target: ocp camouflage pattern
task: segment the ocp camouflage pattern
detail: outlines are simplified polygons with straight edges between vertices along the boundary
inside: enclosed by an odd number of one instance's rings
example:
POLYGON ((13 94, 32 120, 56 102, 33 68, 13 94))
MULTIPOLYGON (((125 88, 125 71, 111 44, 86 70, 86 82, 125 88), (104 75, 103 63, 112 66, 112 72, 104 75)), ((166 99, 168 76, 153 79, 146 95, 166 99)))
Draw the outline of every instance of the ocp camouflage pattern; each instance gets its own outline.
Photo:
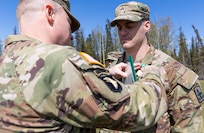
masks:
MULTIPOLYGON (((191 70, 180 63, 168 55, 159 50, 155 49, 151 44, 150 49, 144 59, 139 62, 145 64, 149 66, 153 65, 165 70, 167 75, 162 77, 166 77, 166 79, 162 79, 168 81, 168 84, 165 89, 167 95, 168 103, 168 110, 159 120, 155 126, 145 130, 139 131, 139 133, 178 133, 176 132, 185 133, 204 133, 204 126, 202 114, 202 109, 201 105, 204 101, 204 97, 201 86, 198 79, 198 75, 191 70)), ((117 60, 115 59, 116 55, 113 56, 114 62, 112 63, 126 62, 124 57, 125 53, 118 52, 119 54, 117 60)), ((104 129, 99 129, 100 133, 123 133, 120 131, 116 131, 104 129)), ((116 64, 110 64, 112 66, 116 64)), ((111 53, 116 53, 115 51, 111 53)))
MULTIPOLYGON (((139 131, 153 126, 167 111, 167 101, 165 93, 167 82, 163 80, 163 70, 156 67, 146 69, 146 73, 142 74, 140 81, 127 85, 123 84, 108 73, 106 69, 94 64, 90 65, 86 61, 75 49, 69 46, 64 46, 53 44, 47 44, 23 35, 13 35, 8 37, 5 43, 5 48, 0 58, 0 133, 20 133, 24 132, 31 133, 35 132, 82 133, 96 132, 96 129, 103 128, 126 131, 139 131)), ((200 118, 200 114, 196 112, 192 113, 200 118)), ((171 91, 172 96, 177 92, 171 91)))

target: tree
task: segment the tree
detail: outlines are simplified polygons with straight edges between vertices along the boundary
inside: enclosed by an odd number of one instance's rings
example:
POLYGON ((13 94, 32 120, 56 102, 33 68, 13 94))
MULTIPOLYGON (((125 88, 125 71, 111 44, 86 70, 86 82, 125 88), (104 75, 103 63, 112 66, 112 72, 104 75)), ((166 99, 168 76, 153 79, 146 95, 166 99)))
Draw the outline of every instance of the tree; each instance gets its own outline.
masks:
POLYGON ((113 26, 112 37, 113 42, 114 50, 119 51, 123 51, 123 49, 120 43, 119 37, 118 34, 118 30, 115 26, 114 28, 113 26))
POLYGON ((186 42, 186 39, 183 32, 181 26, 179 29, 179 40, 178 38, 179 42, 179 50, 178 59, 183 65, 188 66, 189 66, 190 62, 189 54, 186 42))
POLYGON ((95 58, 97 58, 96 55, 95 50, 93 48, 92 39, 91 34, 89 34, 87 40, 86 38, 86 43, 84 48, 84 52, 89 54, 91 56, 95 58))
POLYGON ((191 42, 190 57, 191 61, 190 59, 191 63, 191 67, 193 71, 194 70, 197 74, 199 71, 198 72, 199 69, 199 59, 198 61, 199 57, 199 49, 197 44, 195 43, 194 38, 195 37, 192 37, 191 42))
POLYGON ((201 38, 199 33, 197 29, 196 29, 194 25, 192 25, 193 28, 196 35, 198 41, 202 48, 203 46, 202 38, 201 38))
POLYGON ((103 63, 104 55, 104 46, 103 33, 100 27, 98 26, 93 30, 92 31, 92 39, 93 43, 91 44, 93 44, 93 48, 95 52, 96 56, 95 58, 101 62, 102 63, 103 63))
POLYGON ((203 41, 201 37, 200 36, 199 32, 198 31, 193 24, 192 26, 196 35, 195 44, 196 42, 197 52, 197 56, 196 60, 197 66, 196 65, 198 76, 199 74, 200 78, 204 79, 204 48, 203 44, 202 40, 203 41))
POLYGON ((79 28, 81 29, 78 29, 75 33, 74 46, 76 49, 76 50, 80 51, 84 51, 85 50, 84 46, 85 48, 84 44, 85 45, 84 39, 85 41, 83 33, 83 29, 79 28))
POLYGON ((159 38, 158 29, 159 28, 155 26, 157 25, 151 22, 151 28, 149 32, 148 33, 148 43, 151 44, 159 49, 160 49, 159 38))
POLYGON ((155 24, 153 23, 151 23, 151 29, 148 34, 148 41, 149 43, 154 45, 157 48, 169 54, 172 54, 174 50, 172 46, 171 47, 174 36, 174 32, 173 25, 171 21, 171 18, 169 17, 165 18, 162 18, 158 20, 156 20, 155 24))
MULTIPOLYGON (((187 48, 188 44, 186 43, 186 39, 181 27, 179 29, 179 34, 178 36, 174 36, 174 32, 173 25, 171 21, 170 17, 168 17, 164 18, 156 19, 155 23, 151 22, 151 29, 148 33, 148 43, 151 44, 157 48, 168 54, 182 63, 188 67, 192 69, 197 73, 204 78, 204 53, 203 40, 200 36, 198 30, 198 28, 197 30, 193 24, 192 26, 196 35, 196 37, 192 38, 191 43, 190 45, 189 43, 189 49, 187 48)), ((105 26, 105 32, 98 26, 94 29, 92 31, 90 35, 89 33, 87 38, 84 38, 83 31, 83 29, 81 28, 75 32, 74 40, 72 44, 78 51, 84 51, 86 52, 104 64, 108 52, 113 51, 123 51, 119 40, 117 28, 113 27, 114 28, 110 27, 110 23, 108 19, 105 21, 107 22, 105 26)))
POLYGON ((111 30, 110 22, 107 18, 106 31, 106 41, 105 45, 106 43, 105 48, 105 57, 106 59, 107 55, 110 51, 114 51, 115 50, 113 44, 111 30))

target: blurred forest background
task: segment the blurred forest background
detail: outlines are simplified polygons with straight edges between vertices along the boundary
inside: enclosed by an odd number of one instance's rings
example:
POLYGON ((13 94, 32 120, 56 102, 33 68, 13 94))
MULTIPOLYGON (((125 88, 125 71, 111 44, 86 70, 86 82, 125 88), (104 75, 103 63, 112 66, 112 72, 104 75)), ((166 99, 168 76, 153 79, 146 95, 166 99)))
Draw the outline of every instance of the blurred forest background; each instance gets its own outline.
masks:
MULTIPOLYGON (((174 27, 170 17, 162 18, 155 21, 155 23, 151 23, 151 29, 148 35, 149 43, 173 57, 183 64, 196 72, 201 80, 204 80, 204 45, 203 47, 204 40, 204 36, 200 35, 198 30, 192 23, 191 27, 195 34, 189 39, 187 40, 181 26, 179 29, 174 29, 174 27)), ((74 38, 72 45, 74 47, 79 51, 85 52, 89 54, 102 63, 105 64, 105 60, 109 51, 123 51, 118 36, 117 32, 117 28, 113 27, 110 27, 110 22, 107 18, 105 26, 105 30, 98 26, 94 29, 86 37, 82 27, 72 34, 74 38)), ((4 47, 4 40, 0 39, 0 55, 4 47)), ((14 32, 10 34, 18 34, 16 26, 14 26, 13 31, 14 32)))

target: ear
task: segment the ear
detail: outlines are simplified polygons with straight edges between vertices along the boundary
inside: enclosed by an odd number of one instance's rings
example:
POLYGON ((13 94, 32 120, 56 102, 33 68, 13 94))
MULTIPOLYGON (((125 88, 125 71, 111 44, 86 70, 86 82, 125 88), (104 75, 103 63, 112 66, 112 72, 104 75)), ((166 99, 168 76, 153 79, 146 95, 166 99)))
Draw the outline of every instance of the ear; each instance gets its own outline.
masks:
POLYGON ((149 20, 145 21, 145 24, 144 24, 146 32, 148 32, 150 30, 151 24, 149 20))
POLYGON ((47 20, 50 25, 53 25, 54 21, 54 14, 53 7, 50 5, 46 5, 45 8, 45 13, 47 20))

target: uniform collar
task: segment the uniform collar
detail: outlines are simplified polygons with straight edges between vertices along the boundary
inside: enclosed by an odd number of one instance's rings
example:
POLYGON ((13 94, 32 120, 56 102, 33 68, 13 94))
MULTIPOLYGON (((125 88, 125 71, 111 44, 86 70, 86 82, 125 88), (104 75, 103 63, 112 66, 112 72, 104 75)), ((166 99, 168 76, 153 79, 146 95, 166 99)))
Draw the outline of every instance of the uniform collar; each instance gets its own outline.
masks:
MULTIPOLYGON (((146 55, 142 60, 138 61, 140 63, 144 64, 151 65, 154 57, 155 49, 153 46, 153 45, 150 44, 150 46, 149 50, 146 55)), ((124 52, 122 57, 120 58, 122 59, 118 59, 124 62, 126 62, 125 57, 126 53, 124 52)))
POLYGON ((37 40, 32 38, 25 35, 10 35, 10 37, 9 35, 5 41, 5 47, 6 47, 14 42, 17 42, 22 41, 20 42, 26 41, 30 41, 28 40, 33 41, 35 40, 36 42, 37 40))
POLYGON ((151 65, 152 64, 155 52, 155 47, 154 49, 153 45, 150 44, 150 46, 149 50, 146 55, 141 61, 142 65, 143 64, 151 65))

